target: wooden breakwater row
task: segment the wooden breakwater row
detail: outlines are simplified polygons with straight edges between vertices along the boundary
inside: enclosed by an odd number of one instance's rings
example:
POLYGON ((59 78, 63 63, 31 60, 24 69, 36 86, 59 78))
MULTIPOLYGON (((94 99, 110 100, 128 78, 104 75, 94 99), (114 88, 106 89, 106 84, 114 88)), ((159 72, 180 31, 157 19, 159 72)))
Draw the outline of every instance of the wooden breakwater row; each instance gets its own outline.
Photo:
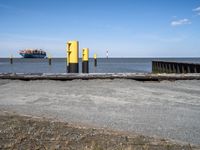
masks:
POLYGON ((200 73, 200 64, 194 63, 177 62, 160 61, 152 61, 152 72, 155 73, 179 73, 177 74, 182 73, 200 73))
POLYGON ((84 80, 103 79, 130 79, 140 81, 153 81, 172 80, 200 80, 200 74, 158 74, 138 73, 101 73, 81 74, 66 73, 60 74, 49 74, 45 73, 37 74, 32 74, 14 73, 0 73, 0 79, 22 80, 28 81, 31 80, 59 80, 64 81, 80 79, 78 80, 84 80))

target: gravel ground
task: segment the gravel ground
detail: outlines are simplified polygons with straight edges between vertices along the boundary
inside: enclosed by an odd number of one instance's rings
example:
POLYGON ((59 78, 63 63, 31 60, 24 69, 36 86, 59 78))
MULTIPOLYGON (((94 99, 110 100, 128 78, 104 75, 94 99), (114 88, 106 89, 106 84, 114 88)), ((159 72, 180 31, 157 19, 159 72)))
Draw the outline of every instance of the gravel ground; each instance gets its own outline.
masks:
POLYGON ((198 150, 199 148, 188 144, 186 145, 182 145, 171 142, 164 139, 159 139, 151 138, 146 136, 129 134, 125 133, 108 130, 83 127, 77 126, 72 125, 65 122, 57 122, 44 118, 35 118, 24 116, 20 116, 8 113, 0 112, 0 149, 18 149, 22 150, 33 149, 39 149, 44 150, 49 149, 56 150, 54 149, 77 150, 139 150, 198 150))
POLYGON ((115 130, 126 131, 130 133, 138 133, 149 136, 155 137, 172 139, 180 142, 200 145, 200 81, 178 81, 172 82, 168 81, 156 82, 139 82, 131 80, 87 80, 61 81, 28 81, 6 80, 0 80, 0 111, 5 111, 14 112, 18 114, 28 115, 51 118, 61 121, 66 121, 72 123, 78 123, 90 126, 113 129, 115 130))

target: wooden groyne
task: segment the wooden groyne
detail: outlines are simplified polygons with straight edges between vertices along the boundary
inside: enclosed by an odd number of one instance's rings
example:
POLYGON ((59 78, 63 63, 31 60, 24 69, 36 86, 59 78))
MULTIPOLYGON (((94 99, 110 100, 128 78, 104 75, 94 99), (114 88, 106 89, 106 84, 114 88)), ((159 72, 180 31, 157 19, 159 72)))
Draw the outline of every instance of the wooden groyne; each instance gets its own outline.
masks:
POLYGON ((200 73, 200 64, 194 63, 177 62, 160 61, 152 61, 152 72, 155 73, 179 73, 177 74, 184 73, 200 73))
POLYGON ((22 80, 28 81, 31 80, 59 80, 63 81, 74 80, 78 79, 79 80, 84 80, 103 79, 130 79, 140 81, 153 81, 172 80, 200 80, 200 74, 158 74, 138 73, 100 73, 80 74, 69 73, 55 74, 46 73, 36 74, 32 74, 14 73, 1 73, 0 75, 0 79, 22 80))

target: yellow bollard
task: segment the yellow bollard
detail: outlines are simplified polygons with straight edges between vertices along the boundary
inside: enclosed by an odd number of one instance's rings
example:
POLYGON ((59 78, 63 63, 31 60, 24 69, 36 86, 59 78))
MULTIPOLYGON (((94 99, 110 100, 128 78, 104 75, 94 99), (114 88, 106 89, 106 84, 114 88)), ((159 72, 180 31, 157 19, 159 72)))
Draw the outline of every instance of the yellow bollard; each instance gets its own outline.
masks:
POLYGON ((94 65, 96 68, 97 64, 97 56, 98 55, 94 54, 94 65))
POLYGON ((68 42, 67 43, 67 67, 68 73, 78 73, 79 71, 79 64, 78 60, 79 50, 79 45, 78 41, 70 41, 68 42))
POLYGON ((89 48, 83 48, 82 55, 82 73, 89 73, 89 63, 88 59, 89 55, 89 48))

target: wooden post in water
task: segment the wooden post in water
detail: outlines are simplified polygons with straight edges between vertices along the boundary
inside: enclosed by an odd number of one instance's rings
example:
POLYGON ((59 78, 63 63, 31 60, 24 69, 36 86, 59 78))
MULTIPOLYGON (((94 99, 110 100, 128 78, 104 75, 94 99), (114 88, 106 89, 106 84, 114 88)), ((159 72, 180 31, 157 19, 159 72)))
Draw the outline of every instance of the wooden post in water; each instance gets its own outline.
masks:
POLYGON ((51 58, 52 60, 51 56, 48 56, 48 63, 50 67, 52 63, 51 58))
POLYGON ((94 66, 97 67, 97 56, 98 55, 94 54, 94 66))
POLYGON ((10 60, 10 64, 13 64, 13 55, 11 55, 10 60))

